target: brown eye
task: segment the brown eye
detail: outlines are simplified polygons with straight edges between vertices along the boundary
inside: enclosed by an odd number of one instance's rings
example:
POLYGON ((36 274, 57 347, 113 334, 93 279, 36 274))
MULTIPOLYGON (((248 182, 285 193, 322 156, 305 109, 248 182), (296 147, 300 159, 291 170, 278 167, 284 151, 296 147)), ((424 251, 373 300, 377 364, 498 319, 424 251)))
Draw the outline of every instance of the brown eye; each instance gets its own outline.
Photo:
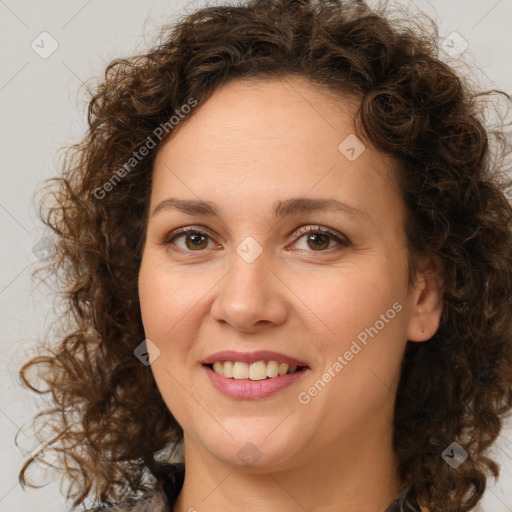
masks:
POLYGON ((188 233, 184 234, 185 238, 185 243, 188 248, 193 250, 205 248, 208 245, 207 238, 205 235, 198 233, 188 233))
POLYGON ((183 228, 174 231, 168 235, 162 243, 164 245, 177 245, 178 248, 191 251, 198 251, 207 248, 209 239, 211 241, 211 237, 202 231, 192 228, 183 228), (178 240, 183 237, 185 241, 184 247, 176 244, 176 240, 178 240))
POLYGON ((295 237, 299 237, 298 241, 303 238, 306 239, 305 250, 309 249, 315 252, 326 252, 333 240, 337 246, 349 247, 350 245, 347 239, 340 234, 327 228, 324 228, 320 226, 307 226, 294 234, 295 237))
MULTIPOLYGON (((333 241, 335 246, 350 247, 350 242, 344 236, 330 229, 319 226, 307 226, 297 231, 294 235, 297 240, 296 245, 303 237, 306 241, 305 247, 298 247, 310 252, 327 252, 333 241)), ((183 227, 172 232, 162 241, 162 245, 167 246, 175 245, 179 250, 187 252, 199 252, 208 247, 208 242, 213 241, 212 237, 205 232, 192 227, 183 227), (182 238, 186 241, 180 246, 176 241, 182 238)))
POLYGON ((308 246, 315 250, 320 249, 325 249, 329 247, 330 241, 330 237, 327 235, 319 233, 307 234, 307 240, 308 246))

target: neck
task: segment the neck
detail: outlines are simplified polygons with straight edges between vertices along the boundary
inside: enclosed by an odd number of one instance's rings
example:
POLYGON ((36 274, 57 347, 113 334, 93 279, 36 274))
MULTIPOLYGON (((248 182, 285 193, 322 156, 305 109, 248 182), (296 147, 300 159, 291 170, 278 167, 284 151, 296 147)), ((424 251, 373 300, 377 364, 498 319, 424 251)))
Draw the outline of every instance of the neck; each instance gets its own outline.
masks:
POLYGON ((392 448, 392 428, 385 432, 358 428, 357 433, 344 433, 343 442, 301 451, 301 458, 285 468, 238 467, 225 464, 185 434, 185 454, 186 468, 184 484, 173 512, 216 512, 220 510, 227 512, 236 512, 243 510, 274 512, 378 512, 383 512, 399 494, 402 488, 397 473, 397 460, 392 448))

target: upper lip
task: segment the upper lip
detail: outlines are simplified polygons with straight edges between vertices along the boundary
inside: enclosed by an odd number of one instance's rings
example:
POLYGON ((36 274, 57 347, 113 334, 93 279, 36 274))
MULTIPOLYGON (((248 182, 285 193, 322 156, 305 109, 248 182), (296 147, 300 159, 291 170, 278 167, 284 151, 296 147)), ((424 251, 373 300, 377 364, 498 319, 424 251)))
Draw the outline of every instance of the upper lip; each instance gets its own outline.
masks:
POLYGON ((276 361, 280 363, 285 363, 296 366, 309 366, 304 362, 284 354, 272 351, 239 352, 235 351, 220 351, 208 356, 203 362, 203 364, 212 364, 218 361, 222 362, 227 361, 252 363, 260 361, 276 361))

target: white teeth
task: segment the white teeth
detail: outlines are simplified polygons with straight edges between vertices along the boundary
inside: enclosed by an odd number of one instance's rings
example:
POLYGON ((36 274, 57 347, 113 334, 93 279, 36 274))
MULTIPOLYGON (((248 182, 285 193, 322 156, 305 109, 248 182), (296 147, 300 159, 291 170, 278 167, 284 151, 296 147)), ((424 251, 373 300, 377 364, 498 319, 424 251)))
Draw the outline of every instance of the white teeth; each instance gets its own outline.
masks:
POLYGON ((229 378, 233 378, 233 373, 234 363, 230 361, 225 361, 223 364, 223 376, 229 378))
POLYGON ((223 375, 223 366, 224 366, 222 362, 215 362, 213 365, 213 370, 221 375, 223 375))
POLYGON ((279 365, 277 361, 269 361, 267 365, 267 377, 277 377, 278 375, 278 371, 279 365))
POLYGON ((279 367, 279 375, 284 375, 287 373, 289 366, 287 363, 282 363, 279 367))
POLYGON ((234 361, 218 361, 213 364, 213 370, 218 374, 222 375, 227 378, 233 378, 239 380, 247 379, 257 381, 293 373, 299 368, 295 365, 290 366, 286 363, 280 363, 274 360, 266 362, 262 360, 249 364, 244 362, 234 361))
POLYGON ((249 376, 249 367, 247 363, 243 362, 238 362, 238 361, 234 363, 233 371, 233 375, 234 379, 247 379, 249 376))
POLYGON ((267 378, 267 369, 266 365, 264 361, 257 361, 259 362, 252 363, 249 368, 249 375, 248 375, 250 380, 262 380, 267 378))

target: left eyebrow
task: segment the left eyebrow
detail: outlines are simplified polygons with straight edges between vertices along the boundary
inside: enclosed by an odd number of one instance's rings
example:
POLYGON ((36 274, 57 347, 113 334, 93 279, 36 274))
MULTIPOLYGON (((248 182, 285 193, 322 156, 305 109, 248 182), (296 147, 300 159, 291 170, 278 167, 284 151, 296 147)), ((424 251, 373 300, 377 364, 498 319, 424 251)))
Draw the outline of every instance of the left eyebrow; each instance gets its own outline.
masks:
POLYGON ((353 205, 333 198, 326 199, 322 198, 312 198, 300 197, 298 198, 293 198, 283 201, 279 201, 274 205, 273 212, 274 218, 277 219, 296 214, 320 211, 329 211, 341 212, 351 217, 364 219, 371 222, 371 219, 367 212, 359 209, 353 205))
MULTIPOLYGON (((314 198, 298 197, 276 202, 273 207, 273 215, 274 219, 280 219, 284 217, 305 213, 319 211, 332 211, 341 212, 349 216, 373 222, 368 213, 352 205, 333 198, 326 199, 322 198, 314 198)), ((219 210, 217 205, 212 202, 199 200, 181 199, 170 197, 157 204, 151 215, 151 217, 162 211, 169 210, 177 210, 189 215, 197 215, 214 216, 219 217, 219 210)))

